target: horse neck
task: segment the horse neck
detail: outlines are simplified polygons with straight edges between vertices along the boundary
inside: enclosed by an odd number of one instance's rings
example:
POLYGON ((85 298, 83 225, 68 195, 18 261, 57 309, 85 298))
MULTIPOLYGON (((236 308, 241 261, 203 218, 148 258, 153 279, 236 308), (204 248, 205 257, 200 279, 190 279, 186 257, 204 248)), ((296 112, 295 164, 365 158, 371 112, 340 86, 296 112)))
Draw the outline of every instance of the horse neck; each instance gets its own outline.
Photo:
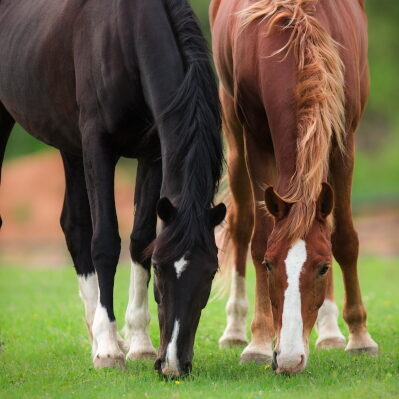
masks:
POLYGON ((143 77, 142 81, 144 96, 154 116, 161 144, 163 177, 161 195, 175 201, 174 206, 206 208, 212 202, 215 189, 221 173, 223 154, 220 130, 220 118, 217 86, 210 62, 205 41, 188 2, 184 1, 163 0, 165 7, 156 6, 157 0, 149 0, 145 2, 129 2, 136 13, 131 13, 131 18, 136 18, 135 25, 141 34, 133 36, 138 67, 143 77), (154 24, 148 25, 150 19, 154 24), (154 31, 153 26, 158 26, 154 31))

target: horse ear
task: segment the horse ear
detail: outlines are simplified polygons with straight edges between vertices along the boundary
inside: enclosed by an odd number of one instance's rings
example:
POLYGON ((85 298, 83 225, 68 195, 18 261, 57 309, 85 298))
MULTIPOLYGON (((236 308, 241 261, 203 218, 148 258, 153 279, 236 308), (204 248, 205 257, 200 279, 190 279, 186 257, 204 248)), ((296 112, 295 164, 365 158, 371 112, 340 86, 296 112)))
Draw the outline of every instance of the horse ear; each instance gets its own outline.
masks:
POLYGON ((329 183, 325 182, 322 183, 322 188, 321 192, 317 201, 316 211, 317 213, 317 217, 322 220, 326 219, 329 216, 333 209, 334 205, 334 195, 333 190, 329 183))
POLYGON ((173 205, 168 198, 164 197, 160 199, 159 199, 157 203, 156 209, 157 213, 161 220, 165 222, 166 223, 170 223, 174 218, 177 212, 177 210, 173 205))
POLYGON ((266 206, 270 214, 278 220, 280 220, 287 216, 291 208, 292 203, 288 203, 283 200, 274 190, 272 186, 269 186, 265 192, 265 200, 266 206))
POLYGON ((212 208, 208 211, 209 219, 211 226, 214 227, 220 224, 224 219, 226 215, 226 207, 224 203, 221 203, 216 206, 212 208))

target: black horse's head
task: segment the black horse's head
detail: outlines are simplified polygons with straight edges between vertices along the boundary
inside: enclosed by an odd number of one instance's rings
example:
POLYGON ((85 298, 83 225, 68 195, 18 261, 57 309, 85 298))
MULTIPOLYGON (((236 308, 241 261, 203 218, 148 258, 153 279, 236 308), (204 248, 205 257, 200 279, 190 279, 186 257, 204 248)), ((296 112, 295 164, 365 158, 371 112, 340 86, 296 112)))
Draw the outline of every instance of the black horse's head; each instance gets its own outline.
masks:
POLYGON ((159 373, 167 377, 177 377, 190 372, 193 355, 194 340, 202 309, 206 306, 211 290, 212 281, 218 268, 217 251, 214 235, 214 227, 224 220, 226 210, 224 203, 204 212, 202 220, 197 220, 198 225, 194 226, 189 222, 185 229, 198 230, 199 225, 203 224, 206 236, 199 240, 194 238, 192 244, 184 253, 177 257, 172 255, 176 251, 176 247, 169 238, 185 220, 175 220, 181 217, 178 211, 167 198, 162 198, 159 202, 157 207, 158 215, 163 222, 163 229, 160 236, 161 240, 161 250, 156 244, 153 256, 155 297, 157 303, 160 329, 160 346, 155 366, 159 373))

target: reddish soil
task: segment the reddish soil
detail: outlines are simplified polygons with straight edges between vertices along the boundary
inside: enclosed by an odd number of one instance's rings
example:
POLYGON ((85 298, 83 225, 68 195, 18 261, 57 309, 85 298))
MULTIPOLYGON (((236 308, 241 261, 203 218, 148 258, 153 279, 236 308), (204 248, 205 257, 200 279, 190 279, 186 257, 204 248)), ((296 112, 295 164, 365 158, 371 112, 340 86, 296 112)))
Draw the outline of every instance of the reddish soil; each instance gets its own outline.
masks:
POLYGON ((361 255, 378 256, 387 256, 391 257, 399 255, 399 207, 389 207, 387 208, 376 208, 370 211, 366 214, 362 215, 355 219, 355 223, 359 236, 361 255))
MULTIPOLYGON (((2 174, 2 180, 0 194, 0 208, 3 221, 0 237, 0 262, 32 264, 40 266, 44 264, 61 265, 70 262, 67 252, 63 234, 59 222, 63 201, 65 183, 62 162, 58 152, 54 151, 46 152, 24 157, 5 163, 2 174)), ((133 193, 135 173, 129 181, 125 171, 118 168, 116 175, 116 201, 120 232, 122 238, 126 244, 132 224, 133 216, 133 193)), ((123 245, 123 255, 125 259, 127 245, 123 245)))
MULTIPOLYGON (((0 264, 21 264, 36 266, 62 266, 70 262, 66 249, 63 235, 59 223, 64 191, 64 175, 61 159, 57 152, 53 151, 47 152, 21 158, 4 164, 2 176, 2 183, 0 193, 0 208, 3 221, 3 225, 0 236, 0 264)), ((374 256, 394 256, 399 255, 399 209, 379 210, 375 208, 356 219, 356 225, 359 233, 362 254, 374 256)), ((128 258, 128 240, 133 218, 133 192, 135 173, 128 177, 125 171, 118 167, 116 177, 116 199, 118 218, 123 245, 122 258, 125 262, 128 258)))

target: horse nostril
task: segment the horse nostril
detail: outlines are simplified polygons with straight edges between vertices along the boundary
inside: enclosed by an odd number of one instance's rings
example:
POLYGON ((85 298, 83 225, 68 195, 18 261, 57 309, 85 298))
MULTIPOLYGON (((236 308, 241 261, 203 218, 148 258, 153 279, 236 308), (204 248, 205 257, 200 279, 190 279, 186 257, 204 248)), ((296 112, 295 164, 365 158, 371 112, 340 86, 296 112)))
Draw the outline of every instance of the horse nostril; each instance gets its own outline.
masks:
POLYGON ((276 371, 278 367, 277 358, 277 356, 278 354, 276 350, 274 352, 273 350, 273 354, 272 367, 273 371, 276 371))

